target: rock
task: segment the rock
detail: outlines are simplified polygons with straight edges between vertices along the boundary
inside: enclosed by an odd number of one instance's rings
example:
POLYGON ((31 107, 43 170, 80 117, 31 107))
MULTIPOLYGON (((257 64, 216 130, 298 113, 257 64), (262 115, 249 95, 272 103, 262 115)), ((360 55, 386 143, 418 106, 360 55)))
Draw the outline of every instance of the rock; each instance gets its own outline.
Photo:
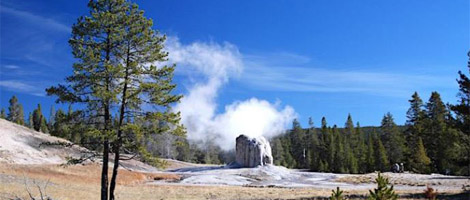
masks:
POLYGON ((262 136, 257 138, 251 138, 245 135, 241 135, 236 138, 236 162, 242 167, 254 167, 268 165, 273 165, 273 159, 269 142, 262 136))

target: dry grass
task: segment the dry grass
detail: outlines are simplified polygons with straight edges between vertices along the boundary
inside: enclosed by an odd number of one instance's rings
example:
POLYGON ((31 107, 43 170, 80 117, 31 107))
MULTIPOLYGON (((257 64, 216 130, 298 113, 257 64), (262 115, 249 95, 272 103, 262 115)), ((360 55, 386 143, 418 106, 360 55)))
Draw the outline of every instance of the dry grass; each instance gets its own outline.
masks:
MULTIPOLYGON (((145 173, 120 170, 118 178, 117 195, 118 199, 255 199, 296 198, 318 196, 328 196, 331 190, 308 189, 296 188, 298 189, 280 188, 257 188, 230 186, 193 186, 171 185, 153 185, 145 184, 149 181, 158 179, 177 180, 181 178, 178 175, 165 173, 145 173)), ((25 188, 25 178, 34 195, 39 197, 39 193, 32 181, 35 180, 40 186, 44 185, 46 181, 50 181, 46 191, 48 195, 56 199, 99 199, 100 177, 101 166, 97 164, 80 165, 65 167, 54 165, 26 165, 0 164, 0 199, 6 199, 18 197, 27 199, 28 195, 25 188)))
MULTIPOLYGON (((119 170, 118 183, 116 194, 119 199, 294 199, 318 197, 328 197, 331 193, 331 189, 301 188, 273 188, 267 187, 263 188, 251 187, 229 186, 189 186, 173 184, 163 185, 152 185, 148 183, 153 180, 178 180, 182 177, 174 174, 162 173, 144 173, 125 170, 119 170)), ((17 197, 28 199, 28 194, 25 187, 25 178, 34 196, 39 196, 38 190, 32 182, 34 180, 39 186, 43 186, 46 181, 50 181, 46 193, 55 199, 99 199, 100 193, 100 185, 101 165, 97 164, 79 165, 64 167, 53 165, 28 165, 0 164, 0 199, 11 199, 17 197)), ((375 177, 371 173, 370 176, 364 176, 364 179, 358 179, 357 175, 348 178, 358 182, 368 182, 375 177)), ((345 190, 345 195, 351 194, 360 195, 365 195, 369 192, 366 190, 353 190, 345 190)), ((418 191, 398 191, 398 193, 421 193, 424 191, 420 190, 418 191)))
MULTIPOLYGON (((57 165, 29 165, 7 164, 0 164, 0 199, 8 197, 13 197, 17 195, 24 198, 27 194, 24 181, 27 180, 35 180, 43 185, 48 180, 51 182, 47 188, 47 193, 51 196, 60 199, 88 199, 98 197, 99 193, 101 170, 101 165, 95 164, 69 166, 65 167, 57 165)), ((118 187, 127 186, 141 185, 150 180, 179 180, 180 176, 174 174, 160 173, 144 173, 125 170, 119 170, 118 180, 117 178, 118 187)), ((29 181, 30 185, 34 190, 36 186, 29 181)), ((108 174, 111 175, 111 169, 108 174)))

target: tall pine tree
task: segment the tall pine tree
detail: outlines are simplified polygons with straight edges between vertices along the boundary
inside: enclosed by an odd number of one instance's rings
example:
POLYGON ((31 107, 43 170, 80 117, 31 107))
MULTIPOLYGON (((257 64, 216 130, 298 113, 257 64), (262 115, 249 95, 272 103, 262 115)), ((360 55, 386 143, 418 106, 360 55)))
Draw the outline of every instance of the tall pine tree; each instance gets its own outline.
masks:
POLYGON ((423 137, 425 125, 424 122, 426 117, 423 108, 424 105, 422 100, 416 91, 412 96, 413 97, 409 100, 410 106, 407 112, 407 120, 405 125, 406 127, 405 133, 407 138, 406 143, 409 150, 408 154, 406 154, 409 165, 408 165, 414 172, 428 173, 429 163, 426 162, 426 158, 429 159, 426 154, 426 151, 422 141, 421 137, 423 137))
POLYGON ((386 150, 380 138, 378 137, 376 137, 375 148, 376 148, 375 155, 375 166, 376 170, 378 170, 382 172, 388 171, 390 168, 390 164, 389 160, 387 156, 386 150))
MULTIPOLYGON (((451 106, 452 111, 454 111, 456 115, 456 127, 459 131, 459 144, 456 149, 456 160, 459 166, 466 166, 466 170, 462 173, 470 177, 470 78, 463 71, 458 71, 459 77, 457 81, 459 85, 459 91, 458 95, 459 99, 458 104, 451 106)), ((467 54, 469 58, 467 64, 468 71, 470 75, 470 50, 467 54)))
POLYGON ((13 97, 9 100, 9 104, 10 104, 8 108, 9 112, 7 118, 9 121, 22 125, 24 125, 24 116, 23 109, 22 105, 18 102, 18 100, 16 96, 11 96, 13 97))
POLYGON ((152 28, 153 24, 152 20, 146 18, 136 4, 132 4, 123 0, 98 0, 89 2, 90 16, 81 17, 72 28, 72 36, 70 43, 75 57, 77 61, 74 65, 74 73, 66 79, 68 85, 61 85, 48 89, 48 94, 59 96, 58 101, 84 104, 86 108, 83 112, 94 126, 89 126, 88 133, 94 134, 101 144, 103 151, 103 158, 101 198, 108 199, 108 154, 111 150, 115 154, 112 176, 109 185, 109 199, 115 199, 114 192, 116 184, 119 162, 123 148, 143 157, 145 161, 158 164, 158 160, 149 153, 145 145, 150 141, 151 135, 169 133, 179 135, 184 135, 184 128, 179 124, 180 114, 171 111, 171 106, 183 96, 171 94, 177 85, 172 83, 175 65, 162 65, 161 63, 167 60, 168 53, 163 51, 163 45, 165 38, 152 28), (144 104, 149 105, 152 109, 141 109, 144 104))
POLYGON ((403 134, 399 131, 397 126, 394 121, 393 117, 391 113, 387 113, 382 119, 381 128, 381 139, 386 150, 388 158, 389 158, 391 163, 400 163, 404 161, 404 155, 406 150, 405 141, 403 134))
POLYGON ((376 170, 375 159, 374 142, 372 133, 368 135, 367 149, 366 164, 367 168, 366 172, 372 172, 376 170))
POLYGON ((48 132, 47 125, 45 118, 42 113, 41 106, 39 103, 37 107, 33 112, 33 129, 37 131, 40 131, 45 133, 48 132))
POLYGON ((429 100, 426 105, 426 112, 427 118, 423 138, 424 145, 427 150, 428 155, 432 162, 432 168, 434 172, 445 173, 450 169, 451 148, 453 146, 454 138, 450 129, 446 123, 446 118, 448 115, 448 111, 445 105, 442 101, 439 93, 433 91, 429 100))
POLYGON ((67 84, 47 89, 48 95, 58 95, 58 102, 66 102, 82 104, 89 124, 87 132, 100 139, 102 147, 103 162, 101 176, 101 200, 108 200, 108 165, 110 148, 109 145, 113 135, 115 135, 112 125, 112 112, 113 104, 117 102, 117 96, 120 92, 118 88, 119 81, 116 74, 120 73, 119 67, 123 62, 116 53, 120 51, 123 43, 123 33, 125 30, 125 19, 129 9, 129 4, 124 0, 93 0, 88 2, 88 7, 90 11, 89 16, 80 17, 76 23, 72 26, 72 36, 69 43, 72 48, 72 53, 77 60, 73 65, 73 74, 66 78, 67 84))
MULTIPOLYGON (((114 199, 114 192, 119 164, 121 146, 138 151, 142 156, 148 153, 142 148, 132 142, 125 141, 124 138, 134 137, 137 142, 143 135, 138 135, 138 133, 148 133, 157 134, 170 133, 179 136, 184 136, 185 132, 183 127, 179 123, 180 117, 180 113, 176 113, 171 110, 171 105, 179 101, 183 96, 172 94, 176 86, 172 81, 175 65, 161 65, 162 62, 167 61, 168 53, 162 50, 166 36, 160 36, 157 31, 153 29, 153 21, 145 17, 143 11, 139 9, 136 4, 132 4, 129 9, 124 21, 123 43, 116 55, 121 59, 124 64, 120 65, 116 68, 118 80, 123 81, 117 86, 120 92, 117 103, 119 107, 116 131, 116 135, 117 139, 112 143, 115 154, 113 173, 110 185, 110 199, 114 199), (142 113, 145 120, 154 124, 159 124, 143 130, 141 126, 123 121, 129 116, 135 116, 142 113), (144 104, 152 106, 154 110, 142 110, 144 104)), ((221 161, 215 155, 212 160, 221 161)), ((213 148, 218 148, 215 144, 213 148)))
POLYGON ((427 156, 422 139, 419 137, 417 141, 416 146, 413 152, 412 153, 412 159, 413 163, 411 166, 411 170, 418 173, 429 173, 429 166, 431 162, 430 158, 427 156))

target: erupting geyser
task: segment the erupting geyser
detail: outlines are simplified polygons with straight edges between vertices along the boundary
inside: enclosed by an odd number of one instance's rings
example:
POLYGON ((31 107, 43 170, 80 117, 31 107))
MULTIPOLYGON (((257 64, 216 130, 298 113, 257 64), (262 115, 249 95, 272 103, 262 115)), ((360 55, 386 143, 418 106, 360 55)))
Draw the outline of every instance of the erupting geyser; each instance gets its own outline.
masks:
POLYGON ((254 167, 268 165, 273 165, 273 159, 269 142, 265 138, 261 136, 256 138, 251 138, 245 135, 241 135, 236 138, 236 162, 242 167, 254 167))

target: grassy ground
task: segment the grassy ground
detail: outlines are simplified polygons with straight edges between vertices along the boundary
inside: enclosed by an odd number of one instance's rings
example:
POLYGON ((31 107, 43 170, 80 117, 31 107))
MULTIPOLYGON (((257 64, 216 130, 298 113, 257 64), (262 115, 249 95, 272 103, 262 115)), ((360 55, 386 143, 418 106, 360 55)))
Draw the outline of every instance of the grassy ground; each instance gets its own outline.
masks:
MULTIPOLYGON (((12 199, 17 197, 25 199, 29 199, 27 189, 29 189, 33 196, 40 197, 38 187, 46 194, 54 199, 99 199, 100 179, 100 165, 96 164, 80 165, 65 167, 54 165, 22 165, 0 164, 0 199, 12 199), (47 188, 44 188, 48 181, 47 188)), ((195 186, 173 185, 150 185, 149 182, 156 179, 177 180, 181 178, 177 175, 164 173, 148 173, 134 172, 126 170, 120 170, 118 180, 117 195, 118 199, 313 199, 313 197, 321 197, 325 198, 330 195, 331 190, 324 189, 302 188, 263 188, 232 186, 195 186)), ((363 191, 351 190, 344 193, 352 197, 364 197, 369 191, 363 191)), ((407 191, 404 195, 412 198, 420 196, 412 193, 422 193, 422 191, 407 191)))
MULTIPOLYGON (((100 165, 96 164, 82 165, 63 167, 55 165, 6 165, 0 165, 0 199, 9 199, 18 197, 26 199, 28 198, 27 186, 34 196, 39 197, 38 185, 42 191, 55 199, 99 199, 100 179, 100 165), (48 181, 47 188, 44 187, 48 181)), ((147 173, 133 172, 125 170, 120 170, 118 180, 117 195, 118 199, 272 199, 281 198, 285 199, 306 198, 316 196, 328 196, 331 191, 326 190, 299 188, 294 189, 286 188, 261 188, 229 186, 193 186, 171 185, 150 185, 145 183, 157 179, 176 180, 180 178, 176 175, 163 173, 147 173)))

